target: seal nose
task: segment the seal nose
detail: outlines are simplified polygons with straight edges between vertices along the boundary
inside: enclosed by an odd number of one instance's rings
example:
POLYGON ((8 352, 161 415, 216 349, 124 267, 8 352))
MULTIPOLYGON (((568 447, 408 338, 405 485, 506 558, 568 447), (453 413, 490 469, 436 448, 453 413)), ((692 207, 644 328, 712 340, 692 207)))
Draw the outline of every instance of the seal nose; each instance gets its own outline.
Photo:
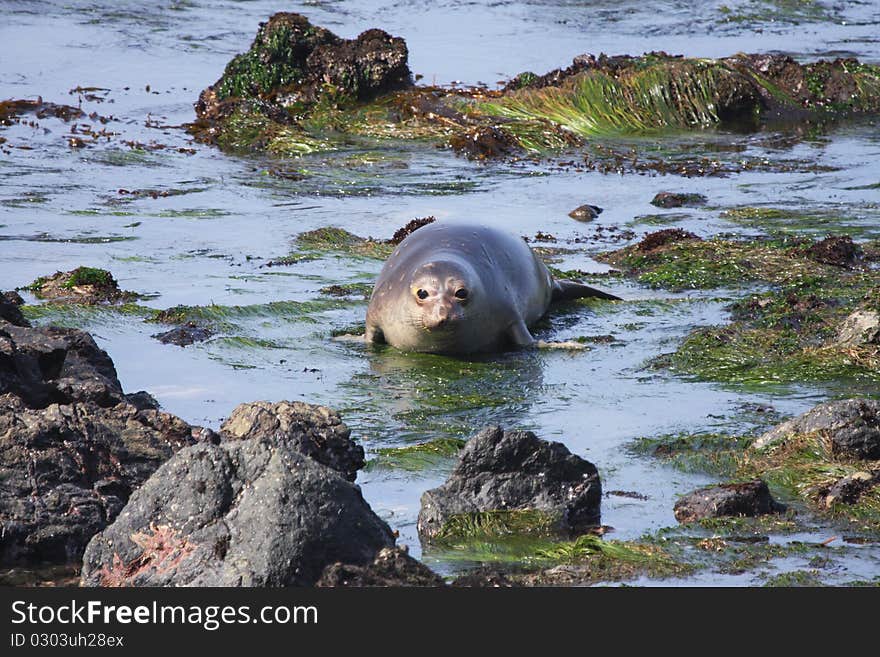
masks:
POLYGON ((450 322, 452 318, 452 309, 447 304, 439 304, 435 307, 434 311, 426 324, 427 328, 432 329, 442 328, 450 322))

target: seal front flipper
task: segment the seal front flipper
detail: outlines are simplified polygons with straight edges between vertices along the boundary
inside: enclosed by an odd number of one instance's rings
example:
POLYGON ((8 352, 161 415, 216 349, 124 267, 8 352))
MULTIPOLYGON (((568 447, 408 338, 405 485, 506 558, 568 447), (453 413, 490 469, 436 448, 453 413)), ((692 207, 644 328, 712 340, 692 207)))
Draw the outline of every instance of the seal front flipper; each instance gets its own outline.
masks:
POLYGON ((553 302, 583 298, 598 298, 608 300, 623 300, 622 298, 578 282, 564 279, 553 281, 552 295, 551 299, 553 302))
POLYGON ((506 334, 511 343, 516 346, 521 348, 534 346, 536 342, 534 338, 529 331, 523 319, 519 319, 512 323, 508 329, 506 334))
POLYGON ((382 344, 386 342, 384 335, 381 329, 373 325, 367 324, 365 332, 364 341, 369 344, 382 344))

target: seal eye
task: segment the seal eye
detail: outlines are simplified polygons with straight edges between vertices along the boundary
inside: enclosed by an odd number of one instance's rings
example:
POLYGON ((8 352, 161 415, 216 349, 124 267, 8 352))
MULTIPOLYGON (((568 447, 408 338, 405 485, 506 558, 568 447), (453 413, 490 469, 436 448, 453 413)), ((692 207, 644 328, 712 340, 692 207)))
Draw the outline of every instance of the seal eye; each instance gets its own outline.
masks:
POLYGON ((427 291, 423 289, 418 289, 416 293, 418 297, 418 298, 423 300, 427 298, 429 296, 427 291))
POLYGON ((459 288, 454 294, 455 297, 459 299, 463 300, 468 298, 468 293, 467 289, 463 288, 459 288))

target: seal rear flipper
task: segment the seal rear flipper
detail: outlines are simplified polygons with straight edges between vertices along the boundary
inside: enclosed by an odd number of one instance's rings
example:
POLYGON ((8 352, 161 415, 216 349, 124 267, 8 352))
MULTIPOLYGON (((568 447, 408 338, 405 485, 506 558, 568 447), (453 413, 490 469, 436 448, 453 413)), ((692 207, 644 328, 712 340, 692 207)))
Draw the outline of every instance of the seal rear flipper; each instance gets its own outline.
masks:
POLYGON ((583 298, 598 298, 608 300, 623 300, 622 298, 578 282, 565 279, 554 280, 551 301, 555 302, 583 298))
POLYGON ((524 321, 521 318, 510 325, 506 334, 510 342, 517 347, 521 348, 534 346, 536 342, 534 338, 529 331, 524 321))

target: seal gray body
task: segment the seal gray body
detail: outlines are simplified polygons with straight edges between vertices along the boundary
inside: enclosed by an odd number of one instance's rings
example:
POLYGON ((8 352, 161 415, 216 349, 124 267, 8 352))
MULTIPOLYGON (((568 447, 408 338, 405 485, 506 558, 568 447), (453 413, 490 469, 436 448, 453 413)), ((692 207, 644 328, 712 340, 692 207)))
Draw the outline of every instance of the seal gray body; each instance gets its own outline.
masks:
POLYGON ((536 343, 527 328, 544 315, 553 300, 586 297, 619 298, 579 283, 553 279, 548 269, 522 238, 498 229, 473 224, 431 223, 414 231, 401 242, 386 262, 375 284, 366 315, 366 341, 372 343, 385 342, 403 351, 461 354, 496 351, 509 347, 524 347, 536 343))

